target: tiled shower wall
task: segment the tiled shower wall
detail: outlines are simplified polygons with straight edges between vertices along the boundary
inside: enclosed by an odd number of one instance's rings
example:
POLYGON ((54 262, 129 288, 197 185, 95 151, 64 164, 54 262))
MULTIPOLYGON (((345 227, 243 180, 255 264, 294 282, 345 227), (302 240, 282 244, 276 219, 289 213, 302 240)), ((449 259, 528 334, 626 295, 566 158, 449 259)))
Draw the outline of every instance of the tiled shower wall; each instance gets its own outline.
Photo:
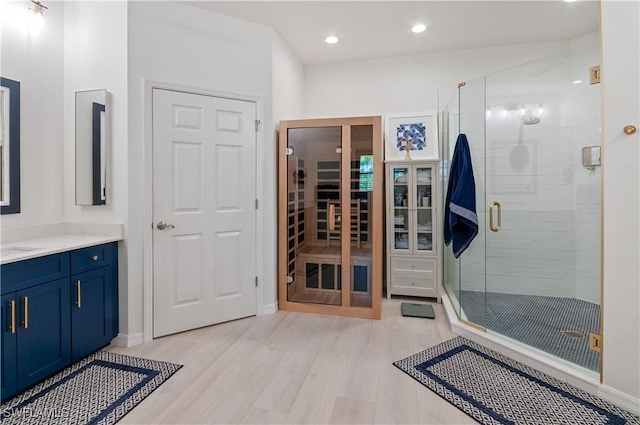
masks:
POLYGON ((600 299, 600 166, 591 171, 583 167, 581 161, 581 148, 600 144, 599 85, 589 85, 588 70, 598 56, 597 46, 591 46, 488 76, 483 78, 467 82, 460 92, 460 127, 469 139, 475 178, 479 220, 481 224, 478 236, 461 258, 461 289, 485 291, 495 292, 574 297, 597 303, 600 299), (502 206, 502 227, 498 233, 488 230, 488 204, 497 200, 502 206), (522 105, 541 119, 538 124, 526 125, 518 115, 522 105))

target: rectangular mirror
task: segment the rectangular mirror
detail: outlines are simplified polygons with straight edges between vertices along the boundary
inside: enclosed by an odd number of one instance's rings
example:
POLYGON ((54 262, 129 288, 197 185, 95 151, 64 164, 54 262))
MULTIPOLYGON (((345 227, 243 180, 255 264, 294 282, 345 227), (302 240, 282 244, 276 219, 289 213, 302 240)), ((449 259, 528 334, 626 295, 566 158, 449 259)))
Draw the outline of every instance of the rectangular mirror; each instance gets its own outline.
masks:
POLYGON ((76 205, 106 205, 106 147, 108 139, 109 105, 109 94, 106 90, 76 91, 76 155, 75 159, 76 181, 76 205))
POLYGON ((2 214, 19 213, 20 209, 20 82, 0 77, 0 202, 2 214))

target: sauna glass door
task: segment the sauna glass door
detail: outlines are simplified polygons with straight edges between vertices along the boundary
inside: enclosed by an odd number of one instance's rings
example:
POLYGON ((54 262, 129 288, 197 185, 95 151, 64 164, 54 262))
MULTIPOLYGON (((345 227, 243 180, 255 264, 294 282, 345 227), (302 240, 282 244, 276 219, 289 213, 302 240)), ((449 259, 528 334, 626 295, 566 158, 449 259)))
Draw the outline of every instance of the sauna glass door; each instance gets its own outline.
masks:
POLYGON ((288 224, 287 235, 287 300, 297 302, 336 305, 342 305, 342 272, 341 268, 342 248, 342 233, 345 222, 349 230, 349 211, 344 212, 341 200, 341 176, 342 128, 338 126, 324 127, 288 128, 287 183, 288 224))
POLYGON ((372 278, 371 274, 372 266, 372 225, 371 206, 373 202, 374 174, 373 131, 373 125, 350 126, 350 148, 349 174, 350 180, 348 186, 349 197, 348 214, 350 225, 350 241, 349 245, 350 259, 350 306, 372 308, 372 278))
POLYGON ((278 153, 279 164, 278 171, 278 307, 283 310, 379 319, 381 315, 383 228, 382 220, 383 174, 381 117, 339 118, 284 121, 280 122, 278 153))

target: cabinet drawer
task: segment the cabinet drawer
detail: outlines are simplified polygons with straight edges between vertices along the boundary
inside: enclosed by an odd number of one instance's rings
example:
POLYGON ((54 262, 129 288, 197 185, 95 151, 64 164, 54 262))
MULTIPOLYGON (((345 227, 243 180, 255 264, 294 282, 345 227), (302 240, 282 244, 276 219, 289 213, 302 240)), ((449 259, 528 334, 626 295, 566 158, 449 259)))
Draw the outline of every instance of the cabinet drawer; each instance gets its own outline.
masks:
POLYGON ((417 258, 413 259, 409 258, 391 257, 391 268, 393 272, 426 272, 432 274, 434 273, 436 266, 436 261, 432 259, 417 258))
POLYGON ((72 251, 71 254, 71 274, 74 274, 91 270, 112 264, 113 258, 113 244, 104 244, 102 245, 94 246, 72 251))
POLYGON ((36 285, 69 276, 69 253, 61 253, 2 265, 1 270, 2 294, 12 292, 36 285))
POLYGON ((396 275, 392 276, 391 289, 394 294, 413 296, 432 297, 437 297, 438 295, 436 280, 433 275, 422 272, 416 272, 414 273, 409 273, 396 275))

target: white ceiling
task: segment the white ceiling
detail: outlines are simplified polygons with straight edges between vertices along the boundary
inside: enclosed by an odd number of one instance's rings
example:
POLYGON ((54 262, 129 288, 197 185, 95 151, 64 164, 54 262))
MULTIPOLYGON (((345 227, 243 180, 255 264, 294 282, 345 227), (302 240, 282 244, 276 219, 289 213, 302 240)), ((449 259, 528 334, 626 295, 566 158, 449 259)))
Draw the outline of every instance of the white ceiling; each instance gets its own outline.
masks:
POLYGON ((188 1, 184 3, 273 27, 305 65, 321 64, 423 53, 428 52, 516 44, 570 40, 597 31, 599 23, 599 1, 581 0, 569 3, 559 0, 513 1, 267 1, 236 1, 188 1), (417 22, 428 24, 427 30, 421 34, 414 34, 409 30, 417 22), (323 39, 330 34, 336 34, 341 40, 337 45, 327 45, 323 39))

